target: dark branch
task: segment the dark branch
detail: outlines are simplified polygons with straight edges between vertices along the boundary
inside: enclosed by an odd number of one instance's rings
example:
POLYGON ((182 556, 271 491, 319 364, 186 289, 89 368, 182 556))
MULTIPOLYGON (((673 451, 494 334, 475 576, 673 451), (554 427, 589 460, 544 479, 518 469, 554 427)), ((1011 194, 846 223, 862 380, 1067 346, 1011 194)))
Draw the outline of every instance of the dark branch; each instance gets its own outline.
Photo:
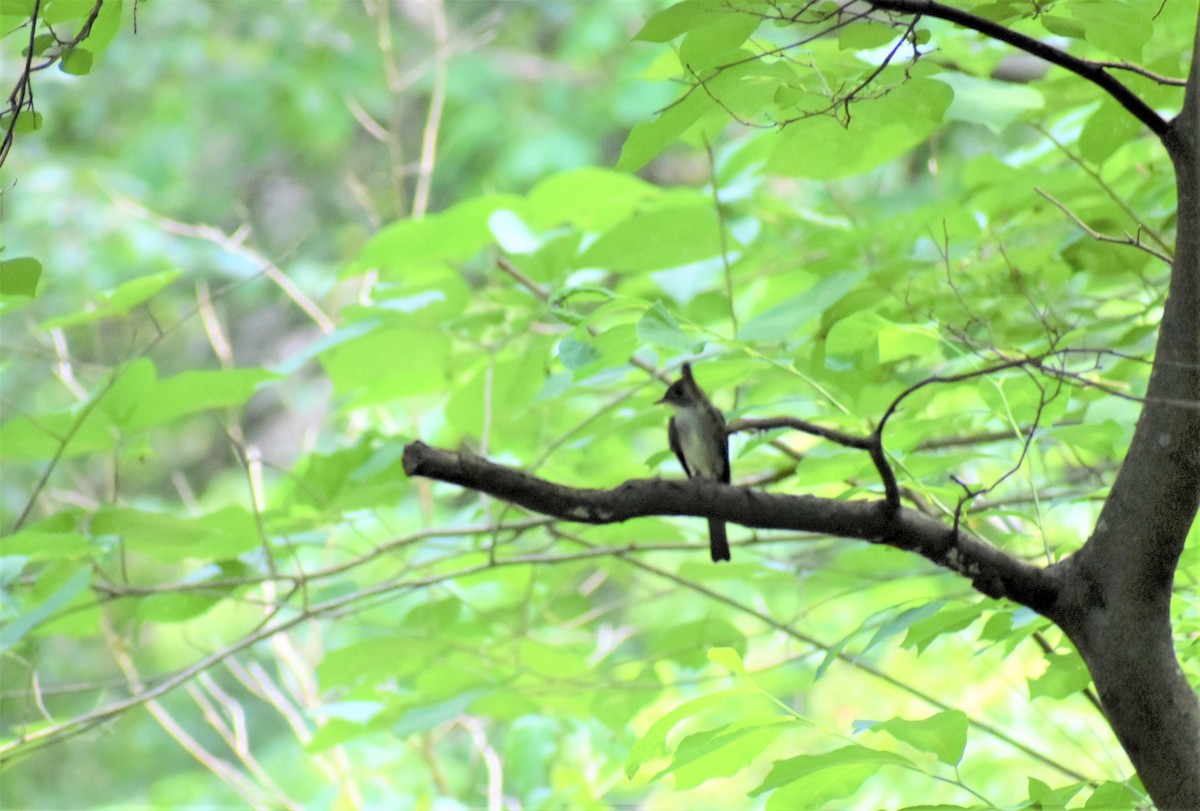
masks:
POLYGON ((1041 569, 1024 562, 963 531, 956 531, 914 510, 892 508, 886 501, 841 501, 802 495, 774 494, 702 480, 631 480, 611 489, 579 489, 556 484, 465 452, 450 452, 414 442, 404 448, 404 469, 409 476, 424 476, 488 494, 539 513, 574 522, 598 524, 613 523, 646 516, 673 515, 720 518, 754 528, 813 532, 880 543, 920 554, 936 564, 969 578, 979 592, 994 598, 1007 598, 1043 613, 1051 612, 1059 591, 1058 569, 1041 569))
POLYGON ((874 8, 906 14, 923 15, 946 20, 1010 45, 1045 61, 1063 68, 1100 87, 1161 139, 1167 135, 1169 124, 1130 89, 1107 72, 1101 64, 1075 57, 1029 36, 1014 31, 977 15, 930 0, 869 0, 874 8))
POLYGON ((744 431, 765 431, 780 428, 788 428, 829 440, 843 446, 863 450, 869 450, 871 445, 870 438, 855 435, 824 427, 801 419, 789 417, 775 417, 758 419, 746 418, 734 420, 727 425, 726 433, 732 434, 744 431))
POLYGON ((788 417, 777 417, 761 419, 742 419, 736 420, 727 426, 727 433, 731 434, 745 430, 761 431, 779 428, 789 428, 827 439, 843 446, 868 451, 884 485, 886 502, 893 511, 900 508, 900 492, 896 478, 883 449, 881 431, 876 431, 866 437, 854 435, 823 427, 801 419, 788 417))
POLYGON ((35 0, 28 19, 29 35, 23 68, 8 98, 6 109, 0 112, 0 121, 8 119, 0 145, 0 167, 6 162, 14 139, 18 118, 27 111, 30 115, 34 114, 32 74, 37 71, 45 70, 60 61, 62 57, 90 36, 92 28, 100 13, 104 0, 96 0, 87 17, 75 37, 69 40, 62 40, 47 26, 56 43, 56 53, 36 65, 33 64, 36 48, 39 17, 43 0, 35 0))

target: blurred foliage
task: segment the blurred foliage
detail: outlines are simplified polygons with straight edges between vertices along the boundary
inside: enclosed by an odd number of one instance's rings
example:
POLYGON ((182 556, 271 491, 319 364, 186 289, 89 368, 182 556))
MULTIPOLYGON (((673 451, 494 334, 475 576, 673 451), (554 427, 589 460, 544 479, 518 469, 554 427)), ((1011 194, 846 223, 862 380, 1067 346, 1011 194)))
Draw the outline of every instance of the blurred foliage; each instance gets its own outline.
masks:
MULTIPOLYGON (((1123 753, 1085 693, 1088 676, 1066 639, 1034 613, 978 597, 963 581, 888 547, 732 527, 733 564, 709 564, 701 520, 650 519, 594 528, 555 523, 458 489, 403 476, 401 450, 411 440, 471 449, 571 486, 608 487, 671 467, 657 381, 630 360, 666 370, 695 355, 697 378, 729 416, 790 415, 865 434, 907 387, 1044 354, 1044 370, 1021 366, 921 388, 904 399, 884 438, 903 485, 926 507, 1037 563, 1061 559, 1085 540, 1128 442, 1149 368, 1175 222, 1172 167, 1154 141, 1092 86, 1055 68, 1012 77, 1008 49, 932 20, 919 25, 922 60, 896 59, 840 120, 818 112, 873 73, 898 31, 865 21, 815 41, 762 16, 778 4, 679 3, 437 2, 137 3, 107 2, 120 27, 80 62, 34 75, 41 129, 17 134, 4 185, 3 389, 0 679, 6 808, 170 806, 392 808, 816 807, 854 795, 856 807, 1130 807, 1141 796, 1123 753), (1134 234, 1150 251, 1090 238, 1071 217, 1108 236, 1134 234)), ((1024 3, 990 3, 986 14, 1090 58, 1127 59, 1179 78, 1194 21, 1185 3, 1056 2, 1037 18, 1024 3)), ((794 433, 734 439, 734 480, 833 498, 876 497, 881 489, 866 455, 794 433)), ((1176 626, 1184 669, 1199 683, 1196 537, 1177 576, 1176 626)), ((4 4, 5 66, 20 63, 29 3, 4 4)), ((1183 90, 1121 74, 1155 109, 1177 110, 1183 90)), ((42 6, 68 23, 92 6, 56 0, 42 6)))

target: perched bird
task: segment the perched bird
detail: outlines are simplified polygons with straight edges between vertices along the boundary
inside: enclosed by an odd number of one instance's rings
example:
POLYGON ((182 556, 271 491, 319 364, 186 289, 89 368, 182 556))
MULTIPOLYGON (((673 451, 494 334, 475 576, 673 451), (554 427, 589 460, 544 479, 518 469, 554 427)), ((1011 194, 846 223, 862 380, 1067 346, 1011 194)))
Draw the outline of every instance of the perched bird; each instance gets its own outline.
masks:
MULTIPOLYGON (((689 477, 730 483, 730 469, 724 416, 711 403, 695 381, 689 364, 682 365, 682 377, 669 386, 664 396, 657 402, 671 407, 675 411, 669 422, 668 439, 671 448, 689 477)), ((731 560, 724 521, 709 518, 710 552, 713 561, 731 560)))

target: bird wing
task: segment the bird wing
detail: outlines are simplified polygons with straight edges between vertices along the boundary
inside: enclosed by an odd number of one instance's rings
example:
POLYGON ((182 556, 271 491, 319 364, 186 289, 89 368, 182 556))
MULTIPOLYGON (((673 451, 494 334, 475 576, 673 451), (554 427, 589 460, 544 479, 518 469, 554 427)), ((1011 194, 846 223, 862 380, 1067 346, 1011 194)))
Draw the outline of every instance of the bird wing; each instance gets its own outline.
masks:
MULTIPOLYGON (((679 461, 690 479, 692 475, 681 448, 675 417, 669 419, 668 428, 668 438, 670 448, 679 461)), ((728 462, 725 467, 728 468, 728 462)))

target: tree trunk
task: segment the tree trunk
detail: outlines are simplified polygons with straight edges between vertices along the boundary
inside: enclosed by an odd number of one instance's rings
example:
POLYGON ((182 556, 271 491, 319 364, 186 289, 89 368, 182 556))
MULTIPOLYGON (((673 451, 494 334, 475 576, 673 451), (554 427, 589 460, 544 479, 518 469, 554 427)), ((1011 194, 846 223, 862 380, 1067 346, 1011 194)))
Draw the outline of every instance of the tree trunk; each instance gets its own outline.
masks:
POLYGON ((1109 722, 1135 766, 1148 792, 1161 809, 1200 809, 1200 704, 1175 657, 1170 617, 1173 576, 1200 503, 1200 152, 1197 148, 1200 118, 1200 29, 1198 25, 1184 107, 1163 140, 1176 169, 1178 196, 1178 229, 1176 251, 1146 401, 1127 456, 1102 511, 1094 533, 1082 550, 1064 563, 1064 590, 1050 613, 1073 640, 1088 665, 1109 722))

